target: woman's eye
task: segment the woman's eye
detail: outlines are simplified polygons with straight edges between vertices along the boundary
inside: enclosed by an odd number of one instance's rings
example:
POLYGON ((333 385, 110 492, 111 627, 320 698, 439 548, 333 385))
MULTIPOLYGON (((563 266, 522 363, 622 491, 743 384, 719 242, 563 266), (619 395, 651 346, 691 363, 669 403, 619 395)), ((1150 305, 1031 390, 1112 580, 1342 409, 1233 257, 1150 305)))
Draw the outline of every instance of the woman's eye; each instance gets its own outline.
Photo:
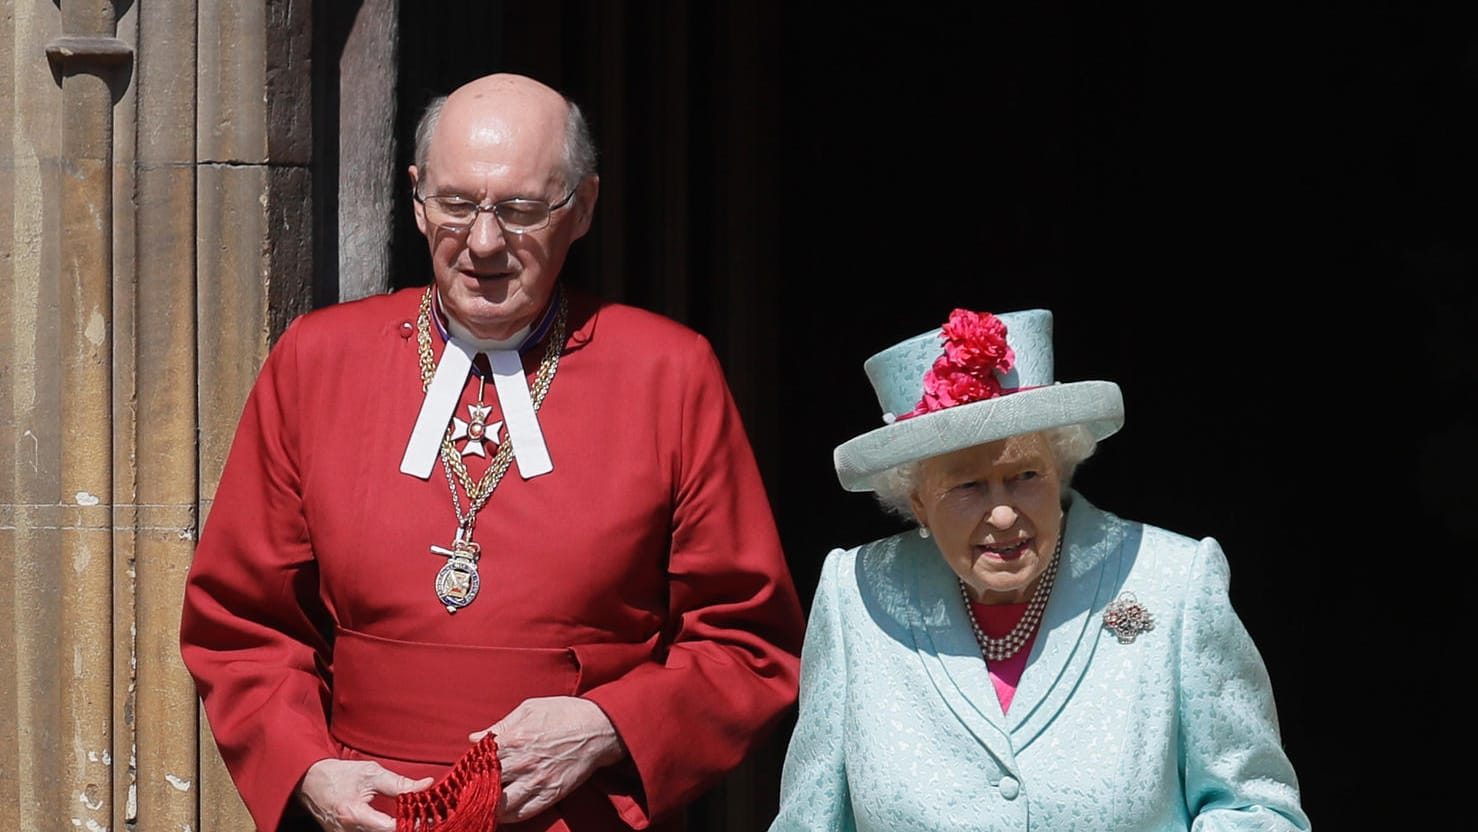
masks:
POLYGON ((1036 479, 1040 474, 1034 470, 1027 470, 1017 474, 1014 478, 1019 481, 1026 481, 1036 479))

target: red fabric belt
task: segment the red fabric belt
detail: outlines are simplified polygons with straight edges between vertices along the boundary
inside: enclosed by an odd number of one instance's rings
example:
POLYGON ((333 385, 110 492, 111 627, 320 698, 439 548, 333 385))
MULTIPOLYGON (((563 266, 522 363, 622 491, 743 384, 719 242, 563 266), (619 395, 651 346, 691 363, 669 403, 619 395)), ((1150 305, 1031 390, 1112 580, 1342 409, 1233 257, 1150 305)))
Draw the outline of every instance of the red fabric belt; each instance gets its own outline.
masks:
POLYGON ((528 697, 576 695, 618 678, 651 657, 651 644, 590 644, 561 649, 516 648, 404 642, 340 628, 334 645, 332 735, 345 745, 374 756, 449 766, 471 746, 467 734, 489 727, 528 697))

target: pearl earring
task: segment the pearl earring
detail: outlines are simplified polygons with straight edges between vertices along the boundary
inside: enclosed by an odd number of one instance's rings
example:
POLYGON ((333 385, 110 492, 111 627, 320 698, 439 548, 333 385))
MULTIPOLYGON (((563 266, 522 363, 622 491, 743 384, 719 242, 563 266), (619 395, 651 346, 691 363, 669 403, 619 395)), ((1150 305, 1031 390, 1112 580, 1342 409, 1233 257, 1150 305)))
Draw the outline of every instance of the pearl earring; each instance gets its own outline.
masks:
POLYGON ((930 537, 930 532, 928 528, 924 526, 920 526, 918 529, 918 533, 920 538, 927 539, 930 537))

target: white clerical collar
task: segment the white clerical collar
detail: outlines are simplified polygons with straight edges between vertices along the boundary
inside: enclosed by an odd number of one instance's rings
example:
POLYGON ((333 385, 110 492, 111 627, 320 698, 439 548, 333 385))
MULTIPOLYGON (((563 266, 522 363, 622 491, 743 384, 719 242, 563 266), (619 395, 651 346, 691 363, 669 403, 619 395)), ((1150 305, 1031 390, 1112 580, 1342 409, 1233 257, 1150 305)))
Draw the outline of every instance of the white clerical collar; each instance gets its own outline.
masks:
POLYGON ((548 473, 552 466, 531 398, 522 364, 521 350, 531 347, 548 332, 559 299, 556 293, 540 320, 521 329, 509 339, 495 340, 477 338, 451 316, 447 316, 444 325, 438 308, 430 312, 446 345, 429 386, 400 466, 401 472, 424 479, 429 478, 441 448, 441 441, 453 416, 477 353, 484 353, 487 357, 520 474, 525 480, 548 473))
MULTIPOLYGON (((508 350, 521 350, 529 334, 533 328, 533 324, 527 325, 506 339, 482 339, 472 334, 470 330, 454 318, 441 311, 445 308, 437 291, 434 297, 433 315, 444 340, 455 339, 479 351, 508 350)), ((553 310, 553 302, 549 308, 553 310)))

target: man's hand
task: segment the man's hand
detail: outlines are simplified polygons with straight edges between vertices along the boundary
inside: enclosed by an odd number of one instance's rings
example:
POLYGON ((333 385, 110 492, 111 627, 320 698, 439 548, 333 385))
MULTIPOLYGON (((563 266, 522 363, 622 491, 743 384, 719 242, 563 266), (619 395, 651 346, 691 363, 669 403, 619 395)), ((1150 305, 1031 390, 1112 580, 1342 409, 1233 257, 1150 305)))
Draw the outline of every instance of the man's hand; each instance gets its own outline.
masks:
POLYGON ((564 696, 532 698, 524 701, 499 722, 468 737, 474 743, 490 731, 496 735, 502 777, 503 797, 497 816, 499 821, 522 821, 533 817, 552 806, 586 781, 597 769, 621 761, 626 752, 610 720, 598 706, 585 699, 564 696))
POLYGON ((395 832, 396 819, 371 807, 370 802, 377 794, 393 796, 425 789, 433 783, 433 777, 413 780, 387 770, 375 762, 342 760, 329 758, 314 763, 305 774, 297 790, 297 797, 326 832, 395 832))

